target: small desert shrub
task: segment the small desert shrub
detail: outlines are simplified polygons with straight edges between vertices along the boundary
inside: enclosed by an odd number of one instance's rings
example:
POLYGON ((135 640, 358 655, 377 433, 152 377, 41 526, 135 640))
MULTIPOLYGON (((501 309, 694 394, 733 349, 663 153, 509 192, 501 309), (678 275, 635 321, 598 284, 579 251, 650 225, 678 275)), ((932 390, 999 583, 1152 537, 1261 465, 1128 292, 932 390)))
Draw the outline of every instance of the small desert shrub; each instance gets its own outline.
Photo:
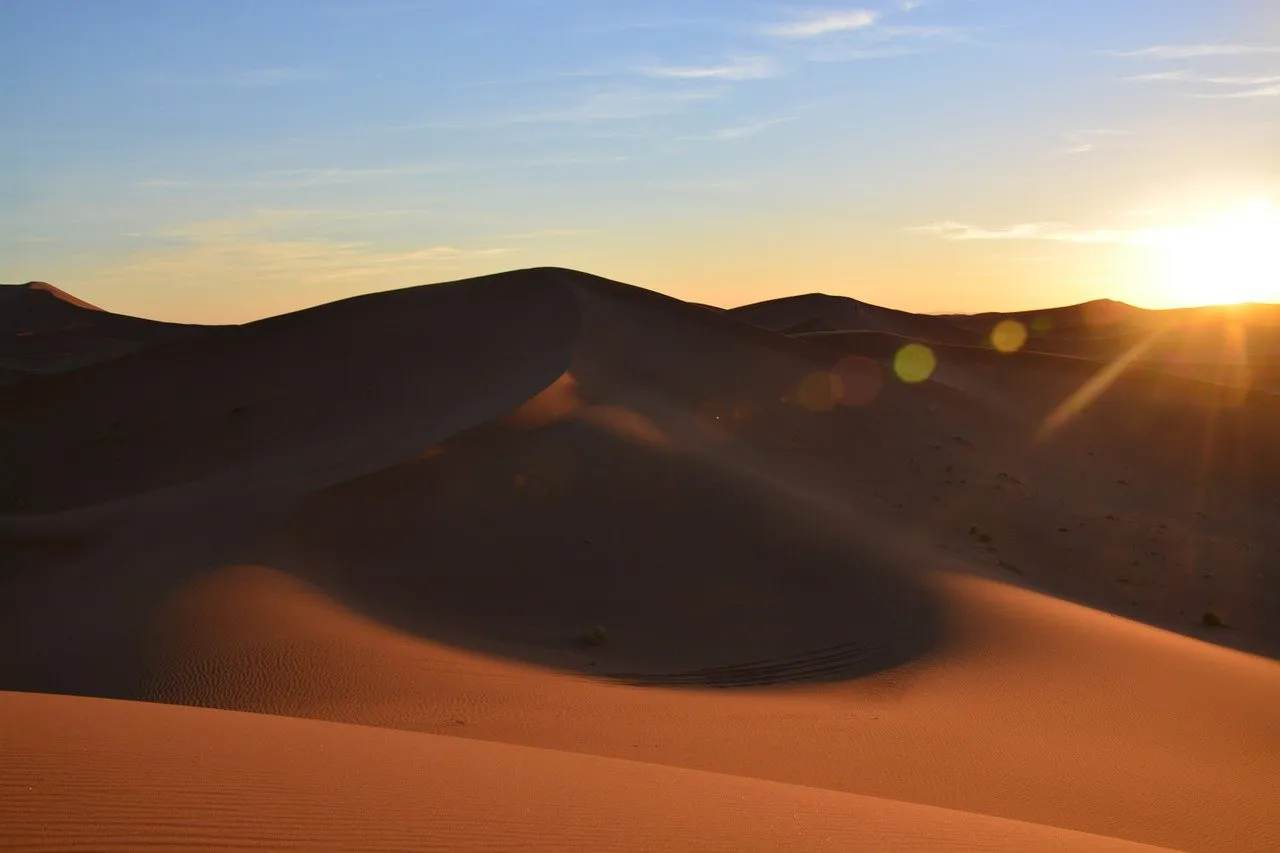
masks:
POLYGON ((608 635, 606 629, 602 626, 597 625, 586 631, 580 638, 580 642, 584 645, 591 647, 598 647, 606 645, 608 641, 608 635))
POLYGON ((1206 611, 1202 617, 1202 623, 1207 627, 1220 628, 1225 627, 1225 623, 1219 615, 1212 611, 1206 611))

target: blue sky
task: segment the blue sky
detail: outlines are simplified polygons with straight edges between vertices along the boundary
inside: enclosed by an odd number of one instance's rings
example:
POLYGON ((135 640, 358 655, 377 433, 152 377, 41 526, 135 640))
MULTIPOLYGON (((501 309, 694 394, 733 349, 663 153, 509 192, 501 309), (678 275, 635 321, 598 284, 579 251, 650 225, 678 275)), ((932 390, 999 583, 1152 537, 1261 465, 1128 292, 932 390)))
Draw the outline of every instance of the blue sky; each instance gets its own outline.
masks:
POLYGON ((1280 202, 1280 4, 1267 0, 952 0, 814 5, 700 0, 634 3, 621 0, 215 0, 0 0, 0 121, 0 281, 47 280, 111 309, 157 317, 210 322, 248 319, 357 293, 541 264, 570 266, 722 306, 814 289, 925 312, 1019 308, 1109 296, 1152 306, 1197 300, 1199 290, 1172 291, 1140 235, 1179 227, 1238 205, 1280 202))

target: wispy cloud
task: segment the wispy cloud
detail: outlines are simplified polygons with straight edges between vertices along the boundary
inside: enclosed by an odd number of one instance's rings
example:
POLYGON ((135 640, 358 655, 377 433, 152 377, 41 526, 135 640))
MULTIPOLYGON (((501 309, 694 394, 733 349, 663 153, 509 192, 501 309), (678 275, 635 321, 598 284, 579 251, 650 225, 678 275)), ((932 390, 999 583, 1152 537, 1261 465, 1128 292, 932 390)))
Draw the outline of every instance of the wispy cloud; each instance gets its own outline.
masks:
POLYGON ((1275 84, 1280 83, 1280 74, 1260 74, 1255 75, 1213 76, 1207 76, 1199 79, 1203 82, 1220 85, 1229 85, 1250 86, 1275 84))
POLYGON ((1190 82, 1237 86, 1253 86, 1280 83, 1280 74, 1232 75, 1203 75, 1189 69, 1128 76, 1124 80, 1136 82, 1190 82))
POLYGON ((1041 239, 1045 234, 1064 226, 1057 223, 1024 223, 996 229, 988 229, 953 221, 941 221, 923 225, 907 227, 907 231, 917 233, 934 235, 956 241, 982 240, 1041 239))
POLYGON ((1132 50, 1112 52, 1115 56, 1141 58, 1178 59, 1223 56, 1239 56, 1273 54, 1280 54, 1280 45, 1258 45, 1202 43, 1204 44, 1158 45, 1132 50))
POLYGON ((948 25, 903 25, 884 22, 880 13, 867 10, 856 10, 845 12, 831 12, 801 17, 790 23, 767 28, 765 33, 799 42, 805 46, 804 58, 817 62, 840 62, 898 57, 927 52, 944 43, 963 43, 972 41, 973 28, 948 25))
POLYGON ((1078 243, 1131 243, 1137 232, 1106 229, 1082 230, 1065 223, 1047 222, 1021 223, 1004 227, 991 229, 954 221, 943 221, 919 226, 912 226, 905 229, 910 232, 933 235, 955 241, 1032 240, 1078 243))
POLYGON ((1219 99, 1236 99, 1280 96, 1280 74, 1273 73, 1233 75, 1201 74, 1189 68, 1167 71, 1133 75, 1123 78, 1127 81, 1143 83, 1170 83, 1199 85, 1213 87, 1235 87, 1236 91, 1200 91, 1189 93, 1189 97, 1219 99))
POLYGON ((777 76, 779 69, 777 63, 766 57, 748 57, 721 64, 701 66, 673 66, 659 65, 643 66, 637 69, 638 73, 648 77, 670 79, 739 81, 761 79, 777 76))
POLYGON ((1098 150, 1106 139, 1127 135, 1127 131, 1111 129, 1085 129, 1071 132, 1066 136, 1067 144, 1063 152, 1067 154, 1085 154, 1098 150))
POLYGON ((1206 99, 1248 99, 1259 98, 1280 97, 1280 85, 1273 85, 1247 89, 1231 92, 1207 93, 1193 93, 1191 97, 1206 99))
POLYGON ((788 23, 770 26, 765 29, 766 34, 776 37, 794 39, 804 39, 867 28, 875 24, 879 17, 879 13, 871 10, 860 9, 841 11, 832 11, 806 14, 788 23))
POLYGON ((684 137, 693 140, 727 141, 752 137, 770 128, 796 120, 793 116, 766 119, 758 121, 725 127, 704 135, 684 137))
POLYGON ((1126 76, 1123 80, 1133 82, 1181 82, 1195 80, 1196 76, 1192 71, 1185 69, 1157 72, 1126 76))

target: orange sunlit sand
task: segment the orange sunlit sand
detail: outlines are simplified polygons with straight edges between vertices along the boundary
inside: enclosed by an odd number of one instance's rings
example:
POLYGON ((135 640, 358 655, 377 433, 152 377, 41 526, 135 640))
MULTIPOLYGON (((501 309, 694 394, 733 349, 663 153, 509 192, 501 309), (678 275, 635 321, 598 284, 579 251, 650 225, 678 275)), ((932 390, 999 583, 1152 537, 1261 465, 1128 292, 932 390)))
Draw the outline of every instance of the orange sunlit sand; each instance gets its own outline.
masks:
POLYGON ((121 316, 39 283, 0 289, 0 847, 14 850, 216 848, 263 849, 1274 850, 1280 847, 1280 524, 1280 308, 1268 305, 1152 311, 1110 301, 1008 314, 920 315, 812 293, 722 311, 567 269, 541 268, 357 297, 240 326, 180 326, 121 316))

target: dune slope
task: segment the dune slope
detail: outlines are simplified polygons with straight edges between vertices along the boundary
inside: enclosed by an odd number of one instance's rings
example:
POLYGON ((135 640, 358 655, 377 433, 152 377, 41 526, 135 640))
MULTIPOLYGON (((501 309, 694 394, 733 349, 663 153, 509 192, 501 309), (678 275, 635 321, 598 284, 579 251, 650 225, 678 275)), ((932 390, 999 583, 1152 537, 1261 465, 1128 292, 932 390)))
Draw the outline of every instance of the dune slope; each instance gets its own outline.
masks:
POLYGON ((0 285, 0 385, 35 378, 117 358, 138 350, 193 336, 215 333, 217 328, 157 322, 107 312, 44 282, 31 282, 21 285, 0 285))
POLYGON ((0 815, 6 828, 6 850, 64 850, 86 844, 97 850, 133 850, 151 846, 207 849, 469 850, 473 849, 712 850, 1006 850, 1153 851, 1157 848, 1047 827, 815 789, 641 763, 445 737, 233 713, 66 697, 0 695, 0 746, 11 760, 0 772, 0 815), (77 760, 86 751, 96 755, 92 765, 77 760), (69 811, 79 816, 75 826, 61 820, 69 811))

